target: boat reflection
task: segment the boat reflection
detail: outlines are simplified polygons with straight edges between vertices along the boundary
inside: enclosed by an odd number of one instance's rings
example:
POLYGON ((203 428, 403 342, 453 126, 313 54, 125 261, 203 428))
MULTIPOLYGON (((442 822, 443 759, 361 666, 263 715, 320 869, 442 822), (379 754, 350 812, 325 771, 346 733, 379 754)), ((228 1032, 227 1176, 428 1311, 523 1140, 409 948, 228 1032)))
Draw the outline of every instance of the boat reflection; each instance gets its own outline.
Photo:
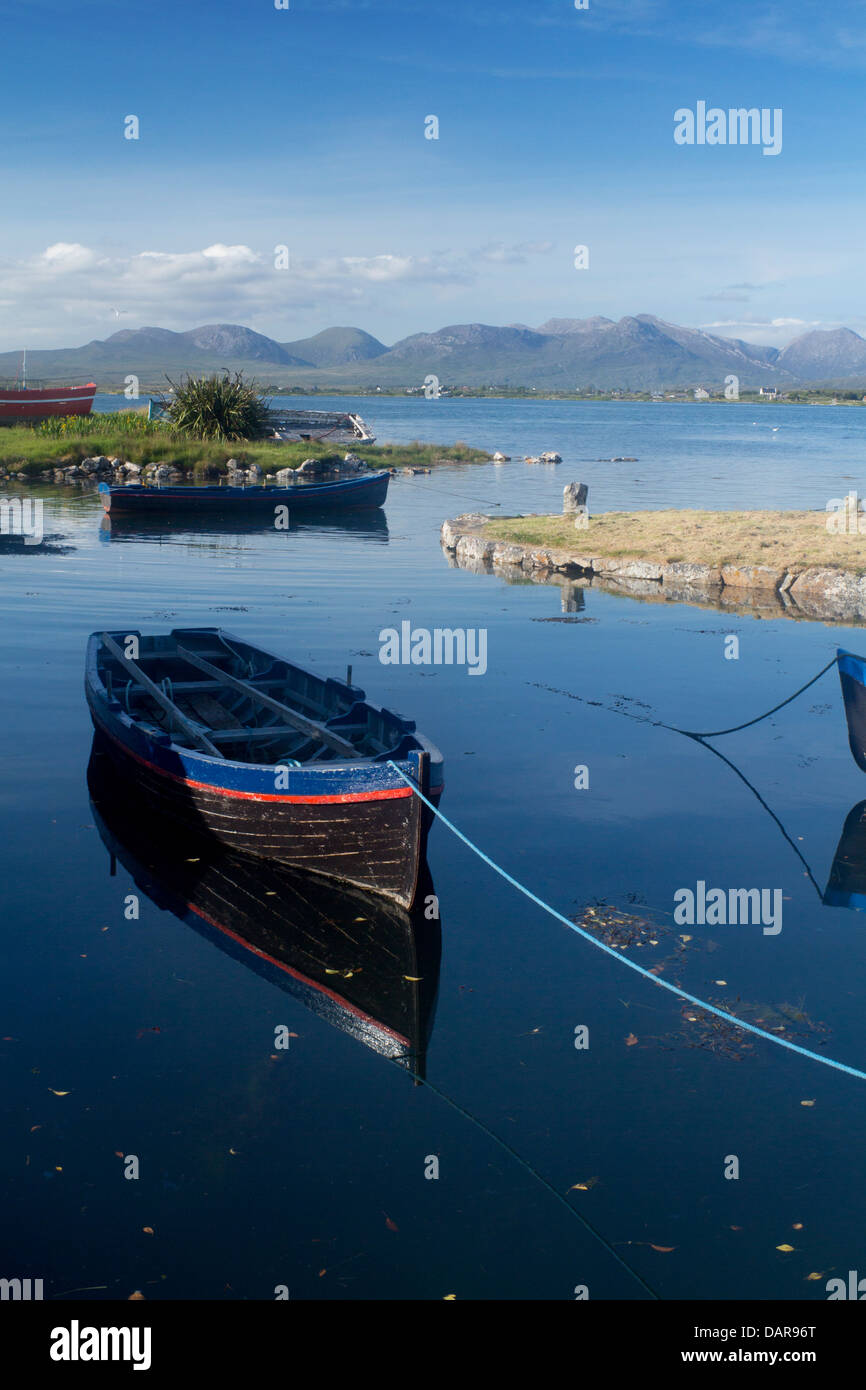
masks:
POLYGON ((825 906, 843 907, 858 911, 866 911, 866 801, 861 801, 853 807, 846 818, 822 900, 825 906))
POLYGON ((111 858, 112 875, 119 860, 142 892, 160 909, 169 911, 236 960, 292 996, 329 1023, 422 1079, 435 1009, 441 953, 441 923, 425 918, 425 907, 434 892, 425 863, 417 908, 409 913, 388 900, 251 857, 228 853, 213 842, 154 828, 152 820, 131 809, 129 784, 116 773, 97 735, 93 743, 87 775, 94 821, 111 858))
POLYGON ((310 532, 328 536, 351 534, 378 542, 388 542, 389 534, 385 512, 380 507, 353 511, 290 514, 288 527, 277 531, 269 514, 238 516, 216 514, 198 516, 186 514, 169 517, 147 515, 135 516, 104 514, 101 520, 99 538, 103 542, 168 541, 188 540, 192 537, 249 536, 269 533, 286 536, 298 532, 310 532))

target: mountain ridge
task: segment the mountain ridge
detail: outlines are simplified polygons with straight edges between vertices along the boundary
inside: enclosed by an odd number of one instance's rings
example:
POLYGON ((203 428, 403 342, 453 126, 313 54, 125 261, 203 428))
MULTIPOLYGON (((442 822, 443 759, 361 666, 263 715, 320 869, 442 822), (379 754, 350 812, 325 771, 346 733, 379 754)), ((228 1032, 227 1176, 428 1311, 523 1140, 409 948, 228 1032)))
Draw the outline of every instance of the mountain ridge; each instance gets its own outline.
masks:
MULTIPOLYGON (((266 386, 412 387, 422 384, 427 376, 436 375, 443 385, 516 387, 565 390, 588 389, 658 390, 701 385, 717 389, 733 374, 744 389, 859 380, 866 375, 866 340, 850 328, 810 329, 780 349, 678 325, 644 313, 613 320, 599 315, 585 319, 551 318, 536 328, 520 324, 460 323, 410 335, 389 346, 358 327, 332 327, 305 338, 278 340, 240 324, 210 323, 181 332, 153 326, 119 330, 76 348, 28 351, 28 378, 51 380, 90 377, 102 385, 119 386, 131 374, 151 388, 180 373, 204 373, 226 369, 252 373, 266 386)), ((20 361, 20 353, 0 353, 0 376, 15 377, 20 361)))

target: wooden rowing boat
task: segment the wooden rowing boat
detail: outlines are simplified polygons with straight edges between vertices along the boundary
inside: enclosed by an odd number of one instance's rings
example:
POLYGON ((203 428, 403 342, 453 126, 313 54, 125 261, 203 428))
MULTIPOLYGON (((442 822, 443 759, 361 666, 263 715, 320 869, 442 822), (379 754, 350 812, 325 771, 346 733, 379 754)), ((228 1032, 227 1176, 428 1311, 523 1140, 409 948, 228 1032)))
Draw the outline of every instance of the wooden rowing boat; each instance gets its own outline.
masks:
POLYGON ((866 660, 842 649, 837 649, 837 659, 848 730, 850 749, 860 770, 866 772, 866 660))
POLYGON ((235 960, 296 999, 330 1025, 421 1077, 435 1008, 441 951, 441 927, 437 916, 424 906, 436 900, 425 864, 422 871, 422 895, 414 912, 360 889, 227 851, 208 837, 179 836, 156 818, 142 814, 129 795, 129 781, 114 770, 102 735, 95 734, 88 772, 92 817, 111 858, 111 873, 119 860, 137 886, 160 910, 168 911, 235 960))
POLYGON ((343 509, 374 508, 384 506, 391 474, 387 471, 378 471, 360 476, 320 483, 297 483, 291 486, 253 485, 249 487, 215 486, 171 486, 99 483, 99 493, 104 508, 111 516, 120 515, 193 513, 197 515, 246 513, 275 514, 277 508, 287 508, 289 518, 300 512, 321 512, 343 509))
POLYGON ((409 908, 414 901, 432 814, 403 778, 408 777, 435 806, 443 790, 443 757, 415 728, 415 723, 367 701, 364 691, 345 682, 319 676, 217 628, 195 628, 147 637, 136 631, 91 634, 87 647, 85 689, 94 726, 105 735, 114 761, 155 811, 238 850, 374 891, 409 908))

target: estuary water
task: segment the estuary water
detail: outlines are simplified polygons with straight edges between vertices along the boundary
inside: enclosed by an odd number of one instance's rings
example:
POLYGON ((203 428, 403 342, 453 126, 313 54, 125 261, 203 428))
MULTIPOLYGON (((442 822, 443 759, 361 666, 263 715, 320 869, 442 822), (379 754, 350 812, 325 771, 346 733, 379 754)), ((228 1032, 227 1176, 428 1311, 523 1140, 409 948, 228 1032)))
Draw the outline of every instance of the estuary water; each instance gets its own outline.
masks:
MULTIPOLYGON (((849 754, 836 673, 762 724, 704 746, 658 726, 725 729, 776 705, 844 647, 866 648, 863 631, 645 602, 590 589, 565 612, 558 587, 454 569, 438 544, 441 520, 468 510, 559 511, 565 481, 587 481, 591 507, 821 507, 862 482, 866 413, 852 408, 314 398, 315 408, 358 409, 380 440, 464 441, 513 455, 511 464, 438 468, 432 475, 393 478, 382 517, 292 528, 108 527, 94 492, 44 487, 46 543, 0 555, 4 686, 2 812, 4 866, 1 995, 3 1274, 44 1279, 46 1297, 193 1299, 341 1299, 608 1298, 826 1298, 826 1279, 864 1266, 863 1082, 699 1013, 567 929, 498 877, 440 823, 431 830, 429 865, 440 913, 441 953, 422 951, 416 971, 426 977, 424 1085, 335 1009, 316 1009, 241 946, 229 952, 190 920, 196 885, 163 886, 133 785, 125 790, 132 829, 106 829, 87 792, 92 732, 81 686, 87 634, 216 624, 325 674, 352 673, 371 699, 411 717, 445 754, 444 813, 483 850, 553 907, 673 984, 819 1054, 866 1070, 866 917, 855 909, 860 856, 855 815, 866 785, 849 754), (402 624, 487 631, 487 671, 380 662, 381 632, 402 624), (698 886, 779 890, 782 928, 676 922, 676 894, 698 886), (559 467, 526 466, 521 458, 551 448, 564 456, 559 467), (150 864, 151 895, 133 877, 139 863, 150 864)), ((352 992, 344 957, 331 967, 330 999, 352 992)))

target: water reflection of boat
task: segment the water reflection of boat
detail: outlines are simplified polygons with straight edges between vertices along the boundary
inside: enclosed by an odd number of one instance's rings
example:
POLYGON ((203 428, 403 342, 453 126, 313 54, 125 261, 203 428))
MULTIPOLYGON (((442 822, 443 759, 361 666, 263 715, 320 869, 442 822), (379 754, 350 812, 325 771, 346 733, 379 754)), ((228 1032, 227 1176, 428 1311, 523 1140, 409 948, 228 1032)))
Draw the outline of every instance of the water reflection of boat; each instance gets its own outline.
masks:
POLYGON ((159 541, 185 540, 191 537, 260 535, 269 531, 278 536, 302 531, 327 535, 352 534, 378 542, 387 542, 389 535, 386 514, 381 508, 354 511, 290 514, 288 527, 277 532, 271 520, 253 516, 233 517, 186 514, 177 518, 148 515, 115 515, 103 513, 100 526, 100 539, 106 541, 159 541))
POLYGON ((440 921, 426 919, 424 905, 434 893, 427 869, 418 908, 412 914, 381 898, 245 856, 223 852, 211 842, 166 831, 159 821, 133 811, 128 782, 117 775, 98 735, 94 739, 87 776, 93 817, 111 859, 111 873, 119 860, 141 891, 157 906, 172 913, 233 958, 294 997, 326 1021, 422 1078, 438 985, 441 942, 440 921))
POLYGON ((866 800, 855 805, 847 815, 822 900, 825 906, 843 907, 859 911, 866 911, 866 800))

